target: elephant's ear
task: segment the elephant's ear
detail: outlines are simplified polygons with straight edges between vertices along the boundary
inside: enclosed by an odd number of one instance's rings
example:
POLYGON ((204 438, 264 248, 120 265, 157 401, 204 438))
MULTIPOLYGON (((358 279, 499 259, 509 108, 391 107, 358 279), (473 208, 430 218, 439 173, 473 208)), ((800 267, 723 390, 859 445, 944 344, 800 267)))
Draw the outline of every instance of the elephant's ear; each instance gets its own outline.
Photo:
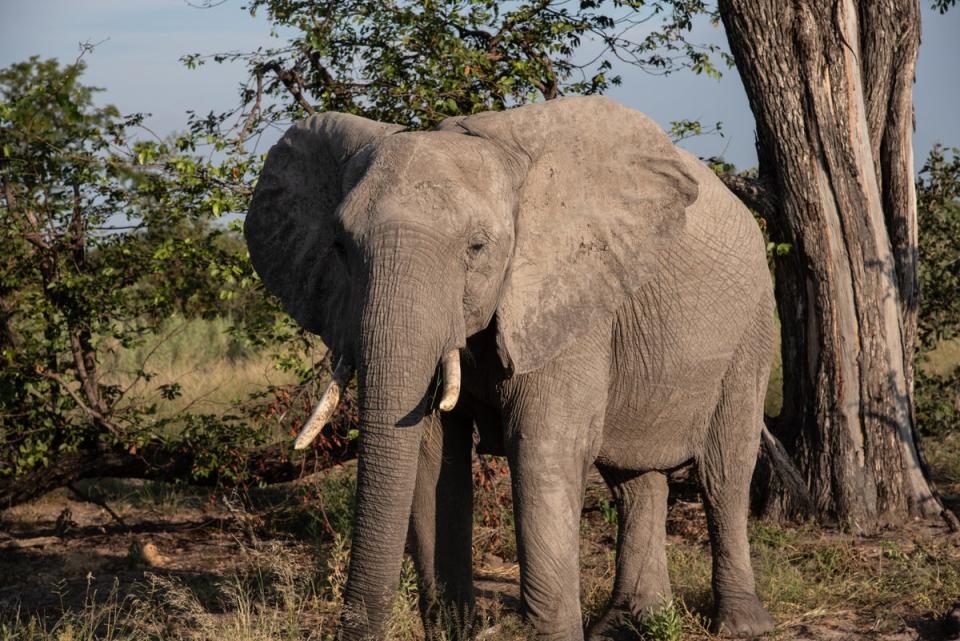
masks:
POLYGON ((601 323, 610 321, 611 314, 657 270, 658 257, 684 226, 685 210, 698 196, 698 184, 663 131, 646 116, 603 97, 561 99, 496 113, 489 112, 457 120, 447 127, 494 141, 515 162, 523 181, 519 186, 514 257, 501 294, 497 312, 499 351, 505 366, 516 374, 536 369, 601 323))
POLYGON ((268 153, 246 216, 244 231, 253 265, 268 289, 279 297, 285 309, 307 330, 321 335, 328 345, 336 345, 332 320, 336 318, 345 299, 347 277, 341 262, 330 257, 336 235, 340 227, 336 214, 339 204, 363 168, 354 166, 364 158, 363 149, 383 136, 402 130, 401 126, 381 123, 348 114, 322 113, 295 123, 268 153))

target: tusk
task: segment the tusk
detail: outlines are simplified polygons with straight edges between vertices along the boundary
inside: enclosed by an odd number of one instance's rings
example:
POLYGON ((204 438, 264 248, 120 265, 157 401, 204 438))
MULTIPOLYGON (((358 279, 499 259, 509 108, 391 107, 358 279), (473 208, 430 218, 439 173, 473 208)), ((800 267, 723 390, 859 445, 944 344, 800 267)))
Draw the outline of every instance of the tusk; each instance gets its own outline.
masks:
POLYGON ((317 436, 329 420, 338 406, 341 393, 352 374, 352 369, 340 358, 333 372, 332 378, 321 399, 295 440, 293 449, 300 450, 306 448, 317 436))
POLYGON ((458 400, 460 392, 461 382, 460 356, 459 349, 454 349, 444 355, 442 361, 443 391, 439 405, 440 410, 446 412, 452 410, 455 406, 458 400))

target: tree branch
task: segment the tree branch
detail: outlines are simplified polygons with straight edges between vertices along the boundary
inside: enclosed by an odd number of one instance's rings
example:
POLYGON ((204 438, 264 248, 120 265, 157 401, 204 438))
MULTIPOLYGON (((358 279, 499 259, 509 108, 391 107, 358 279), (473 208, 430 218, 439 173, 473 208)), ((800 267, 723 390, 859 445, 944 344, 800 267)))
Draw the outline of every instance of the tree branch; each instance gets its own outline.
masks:
MULTIPOLYGON (((25 232, 22 234, 23 238, 40 250, 48 250, 49 246, 43 236, 39 221, 34 213, 26 208, 22 213, 33 230, 32 232, 25 232)), ((2 177, 4 196, 8 210, 15 213, 18 209, 18 200, 14 190, 14 186, 5 175, 2 177)))
POLYGON ((546 77, 543 81, 534 80, 533 83, 542 94, 545 100, 551 100, 556 98, 558 94, 558 81, 552 64, 549 58, 542 56, 535 51, 526 42, 521 45, 524 52, 530 60, 537 62, 543 67, 546 77))
POLYGON ((69 385, 59 374, 46 370, 42 370, 37 372, 45 377, 58 383, 59 387, 71 397, 80 409, 84 411, 97 425, 100 425, 115 437, 121 437, 122 431, 103 414, 101 412, 87 404, 69 385))
POLYGON ((263 93, 263 69, 257 68, 255 72, 257 88, 254 103, 249 112, 235 140, 237 144, 242 143, 250 131, 258 114, 260 113, 263 93))
POLYGON ((755 211, 762 217, 766 219, 773 218, 776 214, 776 207, 775 200, 764 182, 759 179, 750 178, 730 173, 717 174, 721 180, 746 206, 755 211))
POLYGON ((104 509, 124 530, 128 530, 129 527, 119 514, 114 510, 110 506, 103 498, 95 496, 90 493, 85 491, 74 483, 68 483, 66 487, 80 499, 86 502, 92 503, 104 509))
POLYGON ((763 426, 761 437, 761 445, 751 487, 751 500, 753 513, 765 520, 802 522, 815 517, 816 513, 815 505, 801 473, 780 441, 771 432, 767 425, 763 426))
POLYGON ((327 68, 321 62, 319 53, 315 50, 311 50, 305 54, 307 59, 314 70, 321 78, 324 86, 337 93, 339 84, 327 68))
POLYGON ((297 102, 308 114, 312 115, 316 113, 314 109, 305 98, 302 92, 302 83, 296 71, 289 69, 283 69, 278 62, 271 62, 264 65, 264 69, 272 70, 291 95, 297 102))
MULTIPOLYGON (((136 478, 168 482, 181 481, 197 486, 211 486, 232 485, 229 481, 214 475, 198 478, 192 474, 196 457, 200 452, 184 449, 172 450, 164 444, 150 442, 135 451, 99 442, 52 458, 48 465, 27 471, 16 477, 0 477, 0 510, 32 500, 52 490, 85 478, 136 478)), ((249 452, 244 459, 248 482, 269 484, 289 482, 355 458, 357 441, 353 440, 337 451, 311 453, 304 457, 291 458, 291 445, 285 442, 263 447, 249 452)))

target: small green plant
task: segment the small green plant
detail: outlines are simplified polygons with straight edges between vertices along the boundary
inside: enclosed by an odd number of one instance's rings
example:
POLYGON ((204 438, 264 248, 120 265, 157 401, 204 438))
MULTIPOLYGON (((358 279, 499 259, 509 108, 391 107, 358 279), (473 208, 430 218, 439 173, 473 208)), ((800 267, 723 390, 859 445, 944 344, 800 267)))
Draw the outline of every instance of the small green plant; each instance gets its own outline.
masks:
POLYGON ((643 641, 680 641, 683 636, 683 619, 680 611, 673 599, 664 599, 659 608, 644 615, 640 622, 638 633, 643 641))
POLYGON ((398 592, 394 602, 387 633, 386 638, 401 641, 412 641, 423 637, 423 629, 420 618, 418 606, 418 593, 415 569, 410 558, 406 557, 403 562, 398 592))
POLYGON ((797 528, 786 528, 774 523, 759 521, 752 525, 750 540, 753 545, 760 545, 775 549, 782 549, 790 545, 798 536, 798 532, 797 528))
POLYGON ((814 560, 819 571, 818 574, 829 577, 840 576, 848 572, 850 559, 849 548, 845 547, 829 545, 815 551, 814 556, 814 560))
POLYGON ((343 536, 336 535, 327 562, 328 575, 325 595, 333 602, 340 603, 346 585, 350 550, 349 539, 343 536))
POLYGON ((618 526, 618 510, 615 502, 605 498, 598 499, 597 505, 603 520, 608 524, 615 528, 618 526))

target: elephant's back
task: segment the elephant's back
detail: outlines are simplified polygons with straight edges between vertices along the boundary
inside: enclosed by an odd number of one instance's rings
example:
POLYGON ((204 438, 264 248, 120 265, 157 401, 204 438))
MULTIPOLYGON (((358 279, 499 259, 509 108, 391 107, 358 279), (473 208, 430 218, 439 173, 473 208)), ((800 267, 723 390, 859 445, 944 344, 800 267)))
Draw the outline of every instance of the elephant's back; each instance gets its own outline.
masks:
POLYGON ((727 265, 749 268, 741 275, 760 291, 770 287, 770 280, 766 262, 765 241, 759 226, 751 211, 728 189, 714 172, 696 157, 684 150, 678 149, 690 173, 698 180, 699 192, 697 200, 687 208, 686 243, 702 243, 705 259, 721 266, 727 265))
POLYGON ((672 281, 684 295, 680 301, 685 313, 704 318, 706 322, 718 324, 725 329, 725 335, 716 337, 717 341, 737 347, 739 338, 755 317, 754 310, 768 302, 772 289, 772 280, 767 263, 766 244, 758 223, 750 211, 722 182, 717 175, 696 157, 683 150, 679 150, 691 173, 697 178, 699 189, 698 199, 687 208, 685 229, 672 250, 665 253, 660 269, 660 287, 672 281))

